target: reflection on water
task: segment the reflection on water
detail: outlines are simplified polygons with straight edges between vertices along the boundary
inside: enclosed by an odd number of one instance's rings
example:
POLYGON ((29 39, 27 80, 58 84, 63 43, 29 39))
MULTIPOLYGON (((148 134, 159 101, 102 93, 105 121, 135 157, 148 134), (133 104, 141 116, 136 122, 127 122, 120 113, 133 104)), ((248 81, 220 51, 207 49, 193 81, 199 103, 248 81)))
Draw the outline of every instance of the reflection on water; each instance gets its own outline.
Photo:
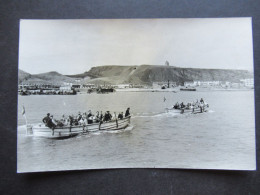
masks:
POLYGON ((111 168, 142 167, 184 168, 227 169, 255 169, 255 143, 254 108, 254 91, 240 91, 231 92, 219 91, 217 92, 191 92, 169 93, 132 92, 104 94, 82 94, 74 96, 19 96, 18 115, 18 172, 82 169, 111 168), (76 114, 80 111, 87 112, 90 108, 93 112, 109 110, 115 112, 125 111, 127 107, 131 108, 131 127, 123 131, 90 133, 64 140, 53 140, 34 137, 25 135, 24 120, 21 114, 23 104, 26 109, 26 114, 29 123, 40 123, 43 117, 49 112, 59 119, 64 114, 76 114), (210 109, 207 113, 197 114, 186 114, 164 113, 164 107, 170 107, 176 102, 190 102, 202 97, 209 103, 210 109), (163 102, 165 96, 167 100, 163 102))

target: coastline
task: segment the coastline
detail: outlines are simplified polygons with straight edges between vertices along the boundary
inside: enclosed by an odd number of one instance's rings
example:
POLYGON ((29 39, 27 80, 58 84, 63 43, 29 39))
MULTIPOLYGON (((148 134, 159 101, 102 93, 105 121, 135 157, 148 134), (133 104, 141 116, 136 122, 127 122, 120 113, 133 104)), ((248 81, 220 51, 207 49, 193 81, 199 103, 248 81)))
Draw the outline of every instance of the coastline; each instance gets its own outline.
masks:
MULTIPOLYGON (((152 88, 130 88, 120 89, 116 89, 116 92, 172 92, 174 93, 181 92, 180 89, 180 87, 175 87, 177 88, 169 88, 165 89, 155 88, 156 89, 152 88)), ((214 91, 250 91, 255 89, 245 88, 226 88, 228 89, 222 88, 196 88, 196 91, 187 91, 190 93, 198 91, 200 92, 205 91, 205 92, 214 91)))

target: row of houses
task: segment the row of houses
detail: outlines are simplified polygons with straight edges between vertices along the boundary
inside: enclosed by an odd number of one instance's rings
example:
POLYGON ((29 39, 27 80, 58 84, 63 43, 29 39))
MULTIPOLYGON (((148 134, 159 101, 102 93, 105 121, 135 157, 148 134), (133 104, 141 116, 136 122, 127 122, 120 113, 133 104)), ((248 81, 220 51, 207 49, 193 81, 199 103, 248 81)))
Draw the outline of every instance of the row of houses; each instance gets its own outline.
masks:
POLYGON ((18 87, 18 89, 26 89, 30 90, 45 89, 53 89, 61 87, 59 85, 43 84, 19 84, 18 87))
POLYGON ((194 81, 184 82, 184 86, 187 87, 205 86, 216 86, 237 87, 254 87, 254 79, 252 78, 248 79, 241 79, 240 82, 221 81, 194 81))
POLYGON ((177 87, 177 83, 175 82, 168 81, 166 82, 153 82, 152 87, 155 88, 162 88, 163 87, 168 88, 177 87))
POLYGON ((136 84, 125 84, 109 85, 111 84, 104 85, 106 84, 102 85, 88 84, 77 84, 67 83, 63 83, 64 88, 65 87, 82 88, 96 88, 100 87, 107 88, 116 88, 120 89, 127 88, 142 88, 146 87, 144 85, 136 84))
MULTIPOLYGON (((145 88, 146 86, 139 84, 130 84, 132 83, 127 84, 107 85, 101 85, 103 86, 93 84, 67 83, 65 82, 61 85, 48 85, 44 84, 40 85, 34 84, 19 84, 18 89, 36 90, 37 89, 54 89, 67 90, 85 88, 91 89, 99 87, 108 88, 122 89, 127 88, 145 88)), ((254 81, 253 77, 248 79, 241 79, 240 82, 219 81, 190 81, 184 82, 184 86, 187 87, 196 87, 200 86, 205 87, 215 86, 230 87, 254 87, 254 81)), ((166 81, 168 82, 153 82, 152 87, 155 88, 159 88, 163 87, 168 88, 176 87, 178 86, 176 82, 166 81)))

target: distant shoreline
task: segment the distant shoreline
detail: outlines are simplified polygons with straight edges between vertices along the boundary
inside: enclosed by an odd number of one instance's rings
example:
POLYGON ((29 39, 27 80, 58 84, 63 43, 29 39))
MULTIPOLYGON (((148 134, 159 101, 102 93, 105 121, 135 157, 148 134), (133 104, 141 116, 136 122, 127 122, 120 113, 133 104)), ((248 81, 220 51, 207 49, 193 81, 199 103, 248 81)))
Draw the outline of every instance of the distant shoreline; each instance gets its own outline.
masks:
MULTIPOLYGON (((115 92, 121 93, 126 92, 162 92, 177 93, 182 92, 186 93, 203 92, 223 91, 252 91, 255 89, 245 88, 230 88, 226 89, 222 88, 196 88, 196 91, 180 91, 180 87, 175 87, 177 88, 168 88, 164 89, 156 88, 157 89, 149 88, 129 88, 119 89, 115 89, 115 92)), ((81 91, 79 91, 78 94, 85 94, 88 92, 85 90, 81 91)))
MULTIPOLYGON (((133 88, 129 88, 127 89, 116 89, 116 92, 172 92, 177 93, 175 92, 180 92, 180 88, 161 89, 145 89, 133 88)), ((234 89, 230 88, 226 89, 212 88, 196 88, 196 89, 195 93, 197 91, 201 92, 202 91, 250 91, 255 89, 243 88, 238 89, 232 88, 234 89)), ((191 91, 191 93, 193 92, 195 91, 191 91)))

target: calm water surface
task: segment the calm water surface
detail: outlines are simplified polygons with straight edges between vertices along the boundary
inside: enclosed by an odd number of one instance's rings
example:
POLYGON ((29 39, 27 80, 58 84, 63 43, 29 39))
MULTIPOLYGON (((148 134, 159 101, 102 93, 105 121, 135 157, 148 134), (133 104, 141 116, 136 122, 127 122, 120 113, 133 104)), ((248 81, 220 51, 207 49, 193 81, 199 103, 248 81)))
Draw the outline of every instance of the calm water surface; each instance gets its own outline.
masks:
POLYGON ((156 93, 148 92, 119 92, 108 94, 81 94, 74 96, 19 96, 18 115, 18 172, 50 171, 59 170, 84 169, 117 168, 144 167, 151 168, 189 168, 212 169, 237 169, 246 170, 255 169, 255 132, 254 109, 254 91, 212 91, 210 92, 160 92, 156 93), (57 119, 63 115, 76 114, 80 111, 85 112, 89 110, 96 111, 104 111, 109 110, 113 112, 125 111, 127 107, 131 107, 131 128, 121 131, 91 133, 64 140, 55 140, 26 136, 25 131, 25 122, 22 116, 22 105, 25 106, 28 122, 32 124, 40 123, 43 117, 49 112, 57 119), (202 97, 210 106, 209 112, 201 114, 187 114, 181 115, 163 112, 165 107, 170 107, 177 101, 191 102, 202 97))

